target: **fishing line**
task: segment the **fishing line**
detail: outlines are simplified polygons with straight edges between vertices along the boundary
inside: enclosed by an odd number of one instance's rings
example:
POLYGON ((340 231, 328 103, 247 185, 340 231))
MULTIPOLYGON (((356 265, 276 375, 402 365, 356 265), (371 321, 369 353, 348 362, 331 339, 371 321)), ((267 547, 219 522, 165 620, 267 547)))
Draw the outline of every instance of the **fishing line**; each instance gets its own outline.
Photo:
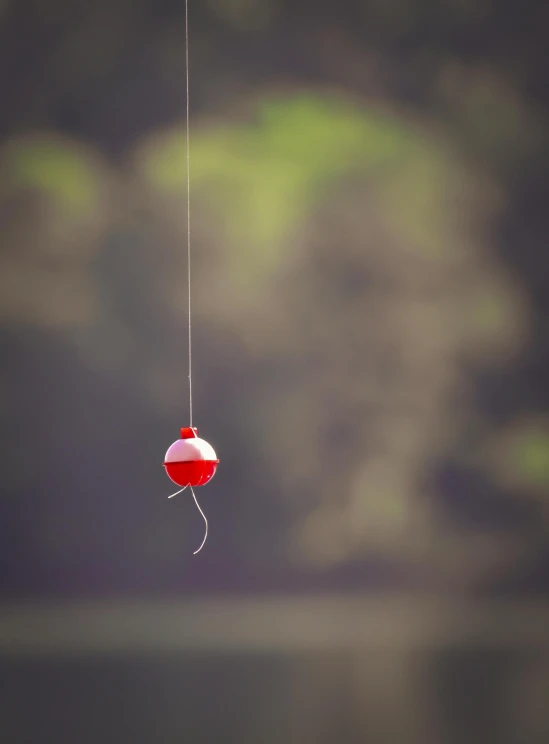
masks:
POLYGON ((191 301, 191 233, 190 210, 190 96, 189 73, 189 35, 188 0, 185 0, 185 66, 186 134, 186 195, 187 217, 187 280, 188 302, 188 372, 189 394, 189 426, 181 430, 181 438, 171 446, 166 454, 164 465, 170 478, 182 488, 167 498, 172 498, 184 491, 189 487, 196 505, 205 523, 205 534, 200 547, 193 553, 197 555, 205 544, 208 534, 208 521, 194 493, 193 485, 203 485, 213 477, 219 461, 211 445, 198 437, 197 429, 193 427, 192 366, 192 324, 191 301))
POLYGON ((187 201, 187 273, 188 307, 188 371, 189 393, 189 423, 192 428, 193 422, 192 376, 192 327, 191 304, 191 233, 190 210, 190 96, 189 73, 189 32, 188 9, 188 0, 185 0, 185 61, 186 95, 186 184, 187 191, 186 193, 187 201))

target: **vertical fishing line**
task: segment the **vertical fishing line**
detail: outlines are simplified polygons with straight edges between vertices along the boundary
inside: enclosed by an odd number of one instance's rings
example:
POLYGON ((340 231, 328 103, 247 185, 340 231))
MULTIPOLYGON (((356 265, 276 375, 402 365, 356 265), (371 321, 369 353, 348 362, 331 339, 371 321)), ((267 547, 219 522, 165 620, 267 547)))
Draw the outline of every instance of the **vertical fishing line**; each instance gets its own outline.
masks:
POLYGON ((192 334, 191 311, 191 234, 190 211, 190 97, 189 74, 189 31, 188 8, 188 0, 185 0, 185 55, 186 85, 186 144, 187 218, 187 246, 188 312, 188 370, 189 392, 189 419, 190 425, 192 428, 193 422, 192 381, 192 334))
MULTIPOLYGON (((188 0, 185 0, 185 69, 186 91, 186 170, 187 224, 187 280, 188 302, 188 370, 189 392, 189 421, 191 428, 193 424, 192 368, 192 326, 191 303, 191 232, 190 209, 190 96, 189 73, 189 29, 188 0)), ((192 486, 189 484, 192 495, 196 505, 205 522, 205 533, 200 547, 194 552, 195 556, 201 550, 205 543, 208 535, 208 521, 198 502, 192 486)))

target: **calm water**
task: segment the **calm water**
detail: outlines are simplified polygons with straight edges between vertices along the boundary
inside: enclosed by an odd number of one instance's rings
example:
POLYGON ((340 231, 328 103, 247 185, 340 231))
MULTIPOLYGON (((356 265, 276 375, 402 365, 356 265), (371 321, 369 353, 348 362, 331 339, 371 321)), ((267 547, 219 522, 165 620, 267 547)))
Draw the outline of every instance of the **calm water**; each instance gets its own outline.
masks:
POLYGON ((547 744, 549 740, 549 654, 546 649, 485 647, 477 646, 431 650, 369 650, 354 654, 349 652, 268 654, 195 654, 102 655, 32 658, 3 658, 0 669, 2 744, 98 744, 108 742, 135 744, 161 744, 165 742, 202 742, 206 744, 348 744, 376 742, 391 744, 547 744))

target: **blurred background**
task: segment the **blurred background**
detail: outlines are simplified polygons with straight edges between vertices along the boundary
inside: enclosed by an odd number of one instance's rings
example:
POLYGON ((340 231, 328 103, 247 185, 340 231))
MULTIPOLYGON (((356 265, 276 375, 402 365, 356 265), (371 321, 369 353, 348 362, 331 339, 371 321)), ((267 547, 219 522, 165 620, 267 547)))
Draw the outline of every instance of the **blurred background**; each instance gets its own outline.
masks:
POLYGON ((216 479, 197 493, 210 521, 210 538, 198 556, 204 525, 188 493, 167 501, 173 489, 162 467, 165 451, 188 423, 184 5, 170 0, 0 1, 0 302, 2 449, 0 516, 0 739, 7 744, 189 741, 248 744, 347 744, 546 743, 549 739, 549 270, 547 33, 549 5, 533 0, 518 3, 489 0, 207 0, 190 3, 190 31, 194 422, 222 459, 216 479))

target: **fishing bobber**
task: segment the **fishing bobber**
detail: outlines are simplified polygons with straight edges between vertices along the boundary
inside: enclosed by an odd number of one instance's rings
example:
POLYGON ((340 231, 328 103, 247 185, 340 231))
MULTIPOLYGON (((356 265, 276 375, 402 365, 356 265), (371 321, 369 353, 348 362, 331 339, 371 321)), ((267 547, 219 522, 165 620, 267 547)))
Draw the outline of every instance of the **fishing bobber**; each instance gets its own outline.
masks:
POLYGON ((215 474, 219 461, 213 448, 209 443, 198 437, 198 431, 196 427, 181 428, 181 438, 171 445, 166 454, 164 464, 167 474, 173 482, 182 487, 204 485, 210 481, 215 474))

